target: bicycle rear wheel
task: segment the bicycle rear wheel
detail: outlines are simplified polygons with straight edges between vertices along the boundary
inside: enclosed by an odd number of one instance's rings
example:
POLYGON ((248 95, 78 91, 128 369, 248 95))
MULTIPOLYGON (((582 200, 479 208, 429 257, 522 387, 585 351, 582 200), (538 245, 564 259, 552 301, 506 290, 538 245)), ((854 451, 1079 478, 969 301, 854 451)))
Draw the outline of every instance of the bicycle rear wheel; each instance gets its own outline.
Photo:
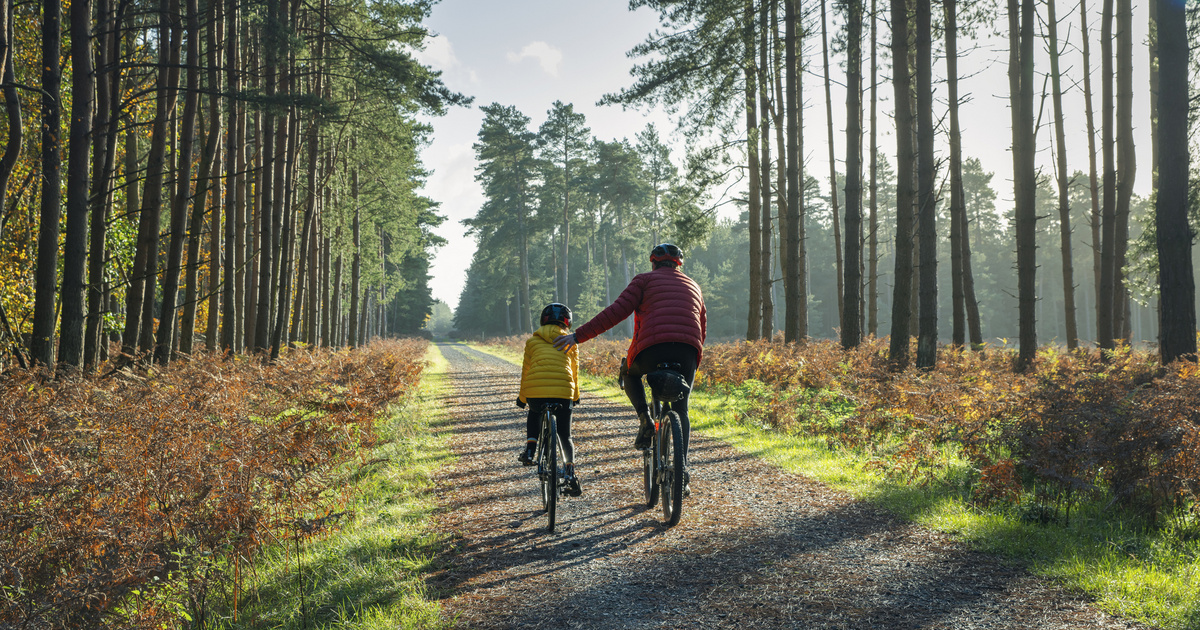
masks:
POLYGON ((547 517, 547 531, 554 532, 558 492, 558 463, 557 459, 558 449, 557 441, 556 420, 553 414, 547 410, 544 414, 542 423, 541 448, 539 473, 542 501, 547 517))
POLYGON ((657 505, 659 498, 658 471, 656 454, 657 450, 657 435, 650 447, 650 448, 643 450, 643 484, 644 496, 647 508, 652 508, 657 505))
POLYGON ((679 522, 682 511, 684 462, 682 448, 682 432, 681 421, 676 411, 669 411, 659 428, 657 439, 659 448, 660 461, 663 468, 661 476, 663 513, 668 526, 674 526, 679 522))

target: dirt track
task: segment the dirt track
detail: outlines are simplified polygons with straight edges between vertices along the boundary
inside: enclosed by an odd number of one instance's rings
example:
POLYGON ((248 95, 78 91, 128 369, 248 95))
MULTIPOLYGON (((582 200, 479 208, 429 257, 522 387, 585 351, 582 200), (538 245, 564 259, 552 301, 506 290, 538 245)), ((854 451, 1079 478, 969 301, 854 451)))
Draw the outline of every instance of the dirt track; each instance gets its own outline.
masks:
POLYGON ((560 499, 557 533, 546 533, 534 474, 515 460, 524 439, 524 412, 514 406, 520 367, 456 344, 438 345, 451 366, 452 393, 444 400, 454 433, 451 448, 459 460, 438 477, 439 523, 457 536, 431 583, 444 598, 445 613, 463 628, 982 628, 1141 628, 1093 609, 1085 600, 992 557, 969 550, 941 535, 915 526, 808 479, 787 473, 715 440, 693 436, 691 495, 679 526, 664 529, 660 509, 646 509, 641 499, 641 456, 631 448, 636 421, 630 408, 584 394, 573 425, 583 497, 560 499))

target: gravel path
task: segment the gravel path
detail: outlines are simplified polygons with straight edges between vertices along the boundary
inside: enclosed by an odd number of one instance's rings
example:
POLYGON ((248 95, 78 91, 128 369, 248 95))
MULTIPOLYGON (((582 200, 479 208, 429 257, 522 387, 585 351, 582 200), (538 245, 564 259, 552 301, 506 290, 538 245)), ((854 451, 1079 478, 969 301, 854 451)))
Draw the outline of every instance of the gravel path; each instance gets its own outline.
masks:
POLYGON ((693 436, 691 490, 680 525, 665 529, 660 509, 646 509, 642 503, 640 455, 631 448, 636 421, 629 406, 604 401, 585 391, 573 425, 583 497, 559 499, 557 532, 545 533, 535 474, 515 461, 523 442, 524 412, 514 407, 520 367, 456 344, 438 345, 451 366, 452 392, 445 401, 453 429, 452 450, 459 460, 438 477, 439 523, 456 536, 430 583, 444 596, 444 613, 465 628, 958 628, 1141 628, 1098 611, 1081 598, 991 556, 969 550, 945 536, 902 521, 885 512, 801 476, 789 474, 719 441, 693 436))

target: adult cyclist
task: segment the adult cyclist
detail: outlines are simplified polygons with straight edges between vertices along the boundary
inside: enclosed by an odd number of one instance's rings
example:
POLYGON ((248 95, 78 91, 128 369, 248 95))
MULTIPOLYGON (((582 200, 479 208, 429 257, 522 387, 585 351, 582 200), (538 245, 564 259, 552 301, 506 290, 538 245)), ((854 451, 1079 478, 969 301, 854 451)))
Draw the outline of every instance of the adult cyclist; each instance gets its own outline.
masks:
MULTIPOLYGON (((673 244, 665 243, 655 246, 650 253, 651 271, 637 275, 612 304, 571 333, 557 337, 553 344, 561 350, 568 350, 611 329, 633 313, 634 331, 625 364, 624 389, 635 409, 640 425, 633 447, 640 450, 650 446, 654 431, 641 377, 653 371, 662 363, 677 363, 690 388, 693 383, 696 370, 700 363, 706 334, 706 311, 701 291, 697 283, 680 270, 683 260, 682 250, 673 244)), ((682 426, 682 448, 686 463, 690 433, 687 397, 671 406, 679 414, 682 426)))

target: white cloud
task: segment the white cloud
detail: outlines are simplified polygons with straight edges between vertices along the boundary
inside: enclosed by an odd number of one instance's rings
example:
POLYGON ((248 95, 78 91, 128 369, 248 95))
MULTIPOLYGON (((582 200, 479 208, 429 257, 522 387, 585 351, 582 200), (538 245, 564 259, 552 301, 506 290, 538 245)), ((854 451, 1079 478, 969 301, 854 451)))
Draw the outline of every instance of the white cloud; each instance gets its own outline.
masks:
POLYGON ((557 79, 559 67, 563 59, 562 51, 542 41, 534 41, 525 46, 520 53, 508 52, 506 57, 510 63, 518 63, 527 58, 537 59, 544 72, 557 79))
POLYGON ((451 43, 448 38, 442 35, 425 39, 425 46, 424 50, 417 51, 415 55, 419 62, 430 65, 434 70, 448 71, 458 67, 462 64, 458 59, 451 43))

